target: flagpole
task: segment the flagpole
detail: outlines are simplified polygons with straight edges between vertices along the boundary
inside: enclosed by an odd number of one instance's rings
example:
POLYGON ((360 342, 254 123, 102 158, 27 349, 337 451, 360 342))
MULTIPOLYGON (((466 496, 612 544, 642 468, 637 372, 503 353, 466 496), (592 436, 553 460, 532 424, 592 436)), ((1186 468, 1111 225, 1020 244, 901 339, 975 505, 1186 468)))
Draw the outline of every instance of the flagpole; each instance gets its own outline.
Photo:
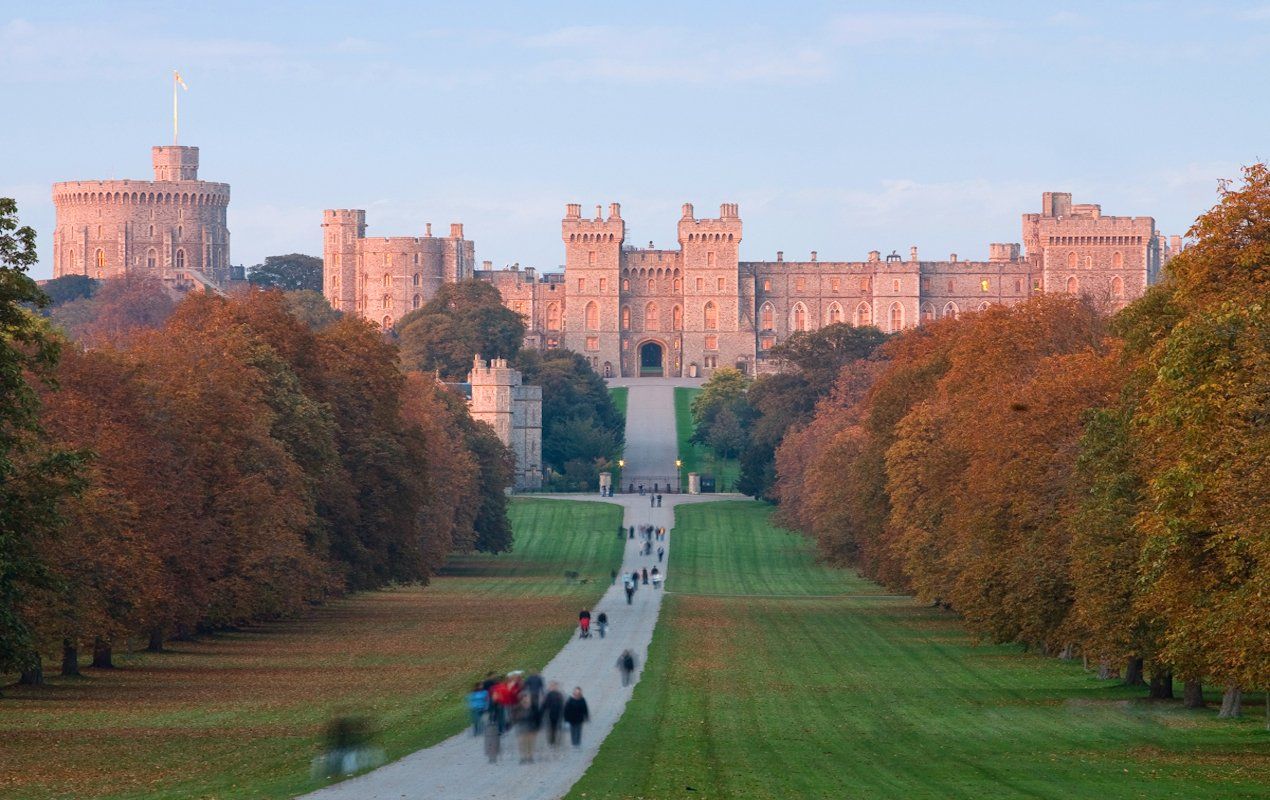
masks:
POLYGON ((174 146, 179 144, 178 111, 178 80, 176 71, 174 69, 173 80, 173 142, 174 146))

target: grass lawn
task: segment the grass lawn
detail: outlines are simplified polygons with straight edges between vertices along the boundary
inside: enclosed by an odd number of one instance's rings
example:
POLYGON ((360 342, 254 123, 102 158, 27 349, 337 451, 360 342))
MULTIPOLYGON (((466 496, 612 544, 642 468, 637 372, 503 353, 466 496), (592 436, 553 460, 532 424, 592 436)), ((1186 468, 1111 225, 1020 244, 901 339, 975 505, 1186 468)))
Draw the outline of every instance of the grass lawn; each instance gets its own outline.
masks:
POLYGON ((834 576, 812 562, 805 544, 767 525, 768 509, 758 503, 726 502, 677 508, 671 583, 642 680, 622 720, 569 798, 697 798, 880 798, 1237 798, 1270 796, 1270 733, 1265 733, 1253 698, 1244 721, 1218 721, 1215 710, 1189 712, 1177 702, 1153 703, 1141 699, 1142 692, 1098 681, 1078 665, 1021 653, 1018 647, 973 645, 954 615, 884 595, 882 590, 848 574, 834 576), (723 597, 686 594, 697 589, 742 596, 723 597))
POLYGON ((735 491, 735 485, 740 473, 739 462, 735 459, 718 459, 709 448, 701 445, 691 444, 689 440, 694 430, 691 408, 691 402, 702 389, 678 387, 674 389, 674 398, 679 457, 683 462, 683 488, 687 492, 687 475, 691 472, 696 472, 704 476, 713 475, 716 479, 716 491, 735 491))
POLYGON ((332 716, 346 710, 370 715, 383 730, 379 743, 393 759, 452 735, 466 723, 463 694, 485 671, 543 667, 573 633, 576 608, 593 603, 607 586, 609 571, 620 562, 622 543, 612 533, 621 520, 621 508, 601 503, 515 499, 510 510, 516 538, 513 554, 460 556, 428 587, 366 593, 328 604, 298 620, 262 625, 187 643, 172 643, 167 654, 120 653, 117 671, 87 670, 85 679, 52 679, 48 688, 6 687, 0 710, 0 798, 285 798, 316 787, 308 777, 310 759, 318 752, 322 728, 332 716), (565 584, 564 571, 578 571, 589 582, 565 584))
MULTIPOLYGON (((613 387, 608 390, 613 404, 624 420, 627 415, 629 392, 629 387, 613 387)), ((615 464, 612 469, 613 477, 613 487, 620 487, 622 484, 622 469, 615 464)), ((616 459, 622 459, 620 451, 616 459)))

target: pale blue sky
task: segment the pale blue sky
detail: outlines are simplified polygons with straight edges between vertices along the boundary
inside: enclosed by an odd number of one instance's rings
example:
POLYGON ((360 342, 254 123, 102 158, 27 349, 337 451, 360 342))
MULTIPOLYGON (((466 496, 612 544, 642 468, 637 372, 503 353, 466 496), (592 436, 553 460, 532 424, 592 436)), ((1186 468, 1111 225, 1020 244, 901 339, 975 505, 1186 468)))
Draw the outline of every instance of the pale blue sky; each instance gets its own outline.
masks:
POLYGON ((672 246, 680 202, 693 201, 700 215, 715 215, 721 201, 739 202, 745 228, 742 258, 803 258, 815 248, 823 259, 862 259, 868 249, 983 258, 989 241, 1018 241, 1020 212, 1038 210, 1042 190, 1066 190, 1112 214, 1153 215, 1164 232, 1181 233, 1215 198, 1216 181, 1270 154, 1270 2, 1188 3, 600 3, 85 3, 0 0, 0 194, 17 196, 24 221, 38 227, 46 277, 53 216, 49 186, 57 180, 149 177, 149 146, 170 140, 170 71, 179 67, 191 88, 182 98, 182 143, 201 146, 202 178, 231 183, 232 261, 250 265, 275 252, 320 252, 320 215, 326 207, 366 207, 371 235, 420 235, 427 220, 439 233, 461 220, 481 259, 553 269, 560 263, 559 221, 566 203, 622 203, 631 242, 672 246))

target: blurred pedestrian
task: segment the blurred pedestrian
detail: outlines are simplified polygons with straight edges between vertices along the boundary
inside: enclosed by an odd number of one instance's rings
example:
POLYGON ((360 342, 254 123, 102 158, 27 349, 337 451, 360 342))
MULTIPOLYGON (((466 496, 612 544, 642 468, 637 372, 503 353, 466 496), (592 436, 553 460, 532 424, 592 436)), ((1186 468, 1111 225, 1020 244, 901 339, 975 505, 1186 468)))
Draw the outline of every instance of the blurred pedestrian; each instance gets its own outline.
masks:
POLYGON ((489 710, 489 693, 484 687, 482 683, 476 683, 467 698, 469 710, 473 727, 473 736, 479 736, 483 731, 483 721, 489 710))
POLYGON ((529 696, 531 700, 533 710, 536 718, 540 718, 541 711, 540 711, 542 695, 544 690, 544 682, 542 677, 538 674, 532 673, 524 681, 523 693, 529 696))
POLYGON ((628 605, 632 605, 633 601, 633 596, 635 592, 634 586, 631 582, 629 577, 624 579, 624 589, 628 605))
POLYGON ((569 724, 570 730, 571 742, 574 747, 580 747, 581 741, 582 726, 589 718, 589 710, 580 687, 575 687, 571 697, 565 702, 563 710, 563 719, 569 724))
POLYGON ((612 569, 611 572, 611 585, 615 585, 617 577, 617 569, 612 569))
POLYGON ((538 720, 529 695, 525 693, 514 710, 514 721, 521 764, 532 763, 533 759, 534 746, 538 729, 538 720))
POLYGON ((662 507, 663 497, 661 494, 658 494, 656 499, 656 503, 657 507, 662 507))
POLYGON ((648 569, 646 567, 642 569, 642 585, 648 585, 649 579, 648 569))
POLYGON ((661 578, 662 577, 658 568, 654 566, 651 573, 651 579, 653 587, 655 590, 660 588, 661 578))
POLYGON ((659 546, 657 550, 658 561, 659 563, 663 560, 665 552, 664 547, 659 546))
POLYGON ((547 730, 548 745, 557 746, 559 739, 559 733, 564 703, 564 697, 557 682, 553 681, 549 685, 543 701, 543 717, 547 730))
POLYGON ((601 640, 605 638, 608 625, 607 613, 601 612, 597 618, 597 626, 601 640))
POLYGON ((491 717, 489 723, 486 727, 484 733, 484 750, 490 764, 497 763, 500 754, 501 744, 501 739, 499 727, 499 721, 491 717))
POLYGON ((579 613, 579 618, 580 638, 590 638, 590 632, 591 614, 589 610, 584 610, 579 613))
POLYGON ((622 652, 617 661, 617 667, 620 671, 623 686, 629 686, 631 677, 636 667, 635 655, 628 649, 622 652))

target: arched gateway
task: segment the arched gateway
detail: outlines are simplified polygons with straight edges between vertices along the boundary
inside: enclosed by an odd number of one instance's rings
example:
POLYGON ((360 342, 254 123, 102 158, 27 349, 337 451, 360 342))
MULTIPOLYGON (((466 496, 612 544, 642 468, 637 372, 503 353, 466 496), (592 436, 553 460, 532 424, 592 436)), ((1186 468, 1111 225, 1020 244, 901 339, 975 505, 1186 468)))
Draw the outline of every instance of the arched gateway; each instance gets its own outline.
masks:
POLYGON ((654 341, 649 341, 642 344, 638 349, 639 359, 639 377, 665 377, 664 365, 665 355, 665 348, 661 343, 654 341))

